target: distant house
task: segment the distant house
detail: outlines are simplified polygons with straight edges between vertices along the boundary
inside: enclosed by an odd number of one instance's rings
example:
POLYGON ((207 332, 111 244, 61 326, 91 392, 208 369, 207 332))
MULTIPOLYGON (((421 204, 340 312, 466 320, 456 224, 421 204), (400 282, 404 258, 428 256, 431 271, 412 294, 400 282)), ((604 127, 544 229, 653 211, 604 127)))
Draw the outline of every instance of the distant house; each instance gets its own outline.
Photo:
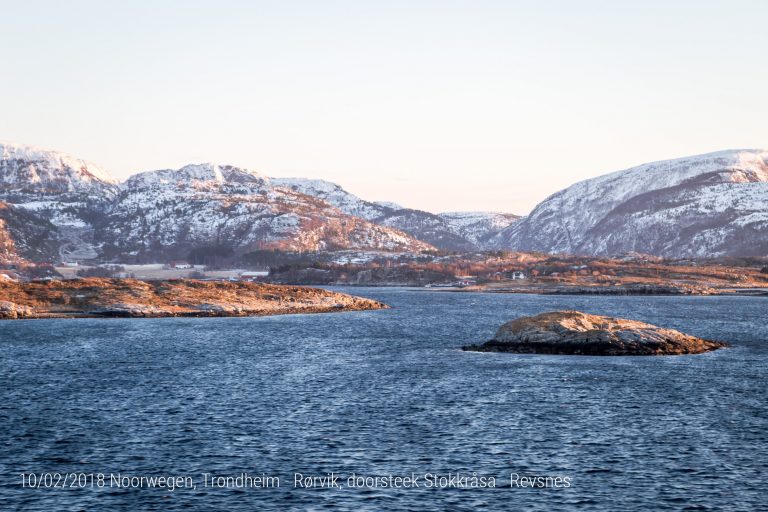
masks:
POLYGON ((188 262, 184 261, 171 261, 169 265, 170 269, 189 269, 193 268, 193 265, 188 262))
POLYGON ((526 276, 524 272, 520 271, 515 271, 511 273, 511 279, 514 280, 521 280, 526 279, 526 276))
POLYGON ((270 276, 270 268, 261 269, 250 271, 245 271, 240 274, 240 280, 249 281, 253 281, 262 278, 270 276))

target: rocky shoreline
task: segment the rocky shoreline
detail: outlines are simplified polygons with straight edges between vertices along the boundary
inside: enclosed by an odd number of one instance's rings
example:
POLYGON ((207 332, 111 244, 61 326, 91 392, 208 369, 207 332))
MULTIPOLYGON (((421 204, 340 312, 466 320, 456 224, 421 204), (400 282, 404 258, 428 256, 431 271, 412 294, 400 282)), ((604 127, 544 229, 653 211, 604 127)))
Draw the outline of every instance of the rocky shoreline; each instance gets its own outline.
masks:
POLYGON ((681 286, 673 284, 665 285, 642 284, 622 286, 560 286, 534 285, 504 288, 491 288, 481 285, 458 287, 426 287, 420 284, 406 282, 400 283, 395 282, 360 284, 341 282, 332 282, 330 286, 342 286, 352 288, 413 288, 417 291, 432 292, 465 293, 529 294, 536 295, 591 295, 614 296, 758 296, 768 296, 768 288, 722 288, 694 285, 681 286))
POLYGON ((643 322, 588 314, 577 311, 557 311, 516 319, 501 326, 492 339, 482 344, 461 347, 464 351, 526 353, 544 354, 617 356, 624 355, 675 355, 704 353, 727 346, 724 342, 707 340, 643 322))
POLYGON ((454 292, 471 292, 509 294, 560 295, 590 295, 613 296, 768 296, 768 288, 718 288, 702 286, 654 285, 634 285, 632 286, 536 286, 508 288, 486 288, 481 286, 461 288, 430 289, 429 291, 454 292))
POLYGON ((132 318, 257 316, 300 313, 316 313, 386 309, 386 305, 376 301, 321 289, 313 288, 240 282, 213 282, 193 280, 140 281, 133 279, 116 279, 89 278, 74 280, 58 280, 24 283, 0 283, 0 319, 81 318, 115 317, 132 318))

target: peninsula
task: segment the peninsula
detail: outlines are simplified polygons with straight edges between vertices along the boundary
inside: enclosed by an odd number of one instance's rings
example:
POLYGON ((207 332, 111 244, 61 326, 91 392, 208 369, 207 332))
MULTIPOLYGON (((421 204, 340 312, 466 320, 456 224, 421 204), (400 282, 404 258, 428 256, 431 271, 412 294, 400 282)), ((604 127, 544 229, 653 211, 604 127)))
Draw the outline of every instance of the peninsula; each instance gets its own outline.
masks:
POLYGON ((211 317, 244 316, 372 310, 388 308, 385 304, 372 300, 316 288, 264 284, 245 282, 207 281, 185 279, 150 281, 131 279, 84 278, 71 280, 32 281, 27 283, 11 282, 0 282, 0 319, 99 317, 211 317))

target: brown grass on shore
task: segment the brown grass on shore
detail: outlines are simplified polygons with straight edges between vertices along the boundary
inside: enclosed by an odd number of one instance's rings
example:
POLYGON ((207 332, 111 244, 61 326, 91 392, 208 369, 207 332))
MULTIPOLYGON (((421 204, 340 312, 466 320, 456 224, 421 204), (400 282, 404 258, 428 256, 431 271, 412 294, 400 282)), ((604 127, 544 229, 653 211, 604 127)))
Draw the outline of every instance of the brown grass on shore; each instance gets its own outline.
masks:
POLYGON ((378 309, 387 307, 375 301, 315 288, 239 282, 212 282, 192 280, 141 281, 133 279, 85 278, 87 279, 38 281, 28 283, 0 282, 0 299, 6 309, 14 308, 22 312, 21 317, 29 317, 74 314, 112 316, 234 316, 240 315, 378 309))

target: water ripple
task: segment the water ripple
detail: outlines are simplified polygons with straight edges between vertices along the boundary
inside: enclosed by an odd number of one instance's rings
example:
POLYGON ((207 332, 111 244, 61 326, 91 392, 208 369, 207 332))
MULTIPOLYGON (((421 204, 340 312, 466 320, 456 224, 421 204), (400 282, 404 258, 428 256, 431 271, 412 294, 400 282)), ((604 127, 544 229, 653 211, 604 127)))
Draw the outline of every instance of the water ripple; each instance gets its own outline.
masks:
POLYGON ((432 293, 395 289, 353 289, 357 293, 390 303, 394 309, 384 311, 256 318, 43 320, 0 323, 3 354, 0 360, 0 497, 16 510, 108 509, 113 510, 265 509, 288 510, 474 510, 478 509, 563 510, 757 510, 765 503, 764 476, 768 467, 768 371, 768 310, 765 299, 708 297, 565 297, 432 293), (613 358, 463 353, 457 347, 488 339, 498 325, 515 316, 565 308, 638 319, 733 343, 733 348, 696 356, 653 358, 613 358), (475 472, 492 475, 509 486, 510 473, 571 476, 574 485, 567 489, 314 489, 293 489, 293 472, 321 474, 332 471, 367 475, 475 472), (203 474, 235 475, 244 472, 280 475, 280 489, 200 489, 195 491, 154 489, 22 489, 19 472, 116 472, 139 475, 203 474))

